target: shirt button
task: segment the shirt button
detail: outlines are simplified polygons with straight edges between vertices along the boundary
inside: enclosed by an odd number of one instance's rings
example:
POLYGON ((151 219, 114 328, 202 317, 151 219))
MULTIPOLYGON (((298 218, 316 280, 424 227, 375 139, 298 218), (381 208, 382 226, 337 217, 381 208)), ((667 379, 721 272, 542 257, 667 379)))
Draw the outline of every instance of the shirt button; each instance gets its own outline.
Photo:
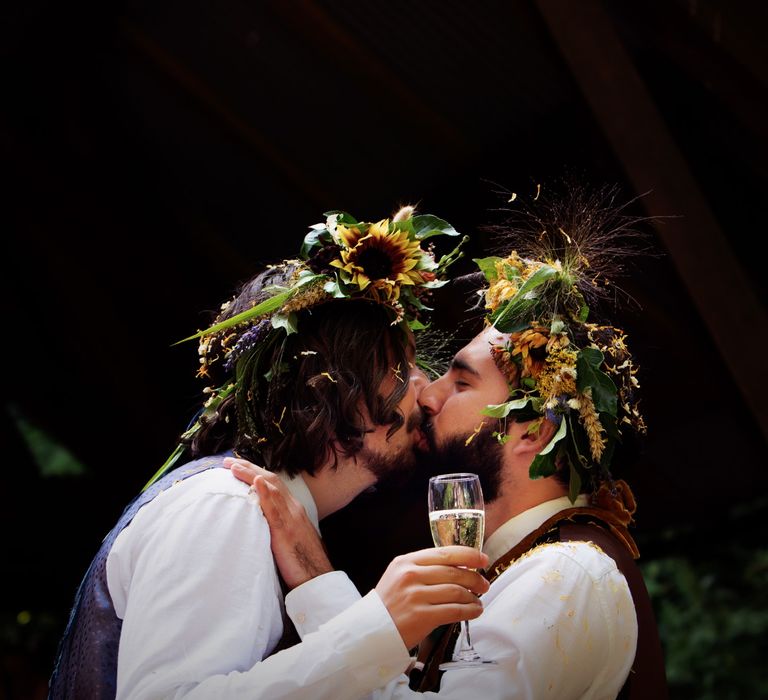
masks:
POLYGON ((302 624, 306 621, 306 617, 305 613, 301 612, 296 615, 296 619, 297 623, 302 624))
POLYGON ((385 665, 379 667, 378 672, 379 677, 383 678, 388 677, 392 674, 392 670, 391 667, 385 665))

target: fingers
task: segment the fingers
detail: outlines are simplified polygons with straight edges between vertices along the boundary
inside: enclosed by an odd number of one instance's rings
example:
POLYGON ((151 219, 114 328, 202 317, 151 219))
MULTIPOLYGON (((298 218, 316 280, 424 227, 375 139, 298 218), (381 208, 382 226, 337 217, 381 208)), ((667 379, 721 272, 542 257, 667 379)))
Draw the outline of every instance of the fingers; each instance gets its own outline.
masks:
MULTIPOLYGON (((483 611, 483 607, 479 600, 475 599, 466 603, 443 603, 430 606, 423 614, 429 618, 429 623, 432 629, 441 625, 479 618, 483 611)), ((427 630, 427 633, 432 630, 427 630)))
POLYGON ((489 588, 489 583, 482 575, 473 570, 456 567, 436 565, 419 566, 419 567, 403 574, 406 579, 410 574, 413 580, 430 587, 436 587, 440 584, 449 584, 463 590, 469 590, 476 596, 484 594, 489 588))
POLYGON ((424 566, 428 565, 461 566, 469 568, 485 568, 490 563, 487 555, 473 548, 457 545, 423 549, 403 556, 410 559, 414 563, 424 566))
POLYGON ((267 479, 260 475, 256 475, 253 480, 253 487, 259 497, 259 500, 262 511, 269 524, 271 529, 276 529, 285 527, 283 515, 286 511, 284 501, 280 492, 277 487, 267 481, 267 479))
POLYGON ((279 488, 282 483, 280 479, 272 472, 266 469, 245 460, 226 457, 223 461, 224 466, 230 469, 235 477, 246 483, 252 484, 256 476, 263 477, 271 484, 279 488))
POLYGON ((476 606, 482 610, 482 605, 474 593, 462 586, 448 583, 442 583, 431 585, 425 588, 423 602, 433 605, 444 605, 442 604, 476 606))

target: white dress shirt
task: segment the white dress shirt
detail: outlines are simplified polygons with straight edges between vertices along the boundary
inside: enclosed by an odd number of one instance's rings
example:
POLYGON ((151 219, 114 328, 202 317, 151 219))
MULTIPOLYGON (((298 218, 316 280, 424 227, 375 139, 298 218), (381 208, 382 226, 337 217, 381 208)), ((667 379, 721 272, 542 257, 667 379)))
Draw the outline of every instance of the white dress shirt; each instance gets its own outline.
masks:
MULTIPOLYGON (((123 620, 118 656, 117 698, 262 699, 295 698, 344 700, 358 697, 400 675, 409 662, 408 653, 384 605, 374 591, 361 598, 345 574, 336 571, 317 578, 302 588, 312 598, 288 606, 302 632, 302 643, 265 659, 280 639, 283 629, 283 598, 270 548, 269 528, 255 496, 226 469, 214 468, 180 481, 143 506, 116 540, 107 560, 108 585, 117 615, 123 620)), ((303 479, 284 479, 317 527, 317 510, 303 479)))
MULTIPOLYGON (((451 669, 443 675, 439 694, 414 692, 409 689, 407 677, 403 676, 373 694, 379 700, 432 697, 441 700, 465 700, 475 698, 486 700, 541 699, 545 698, 593 700, 615 698, 629 673, 634 658, 637 641, 637 620, 628 585, 612 559, 592 543, 559 542, 540 546, 523 556, 496 579, 483 597, 484 610, 479 618, 469 623, 473 646, 482 657, 498 663, 474 669, 451 669)), ((492 563, 555 513, 572 506, 565 497, 541 504, 508 521, 488 538, 484 548, 492 563)), ((305 593, 300 586, 290 594, 289 614, 296 612, 305 593)), ((306 592, 311 597, 322 596, 323 581, 317 578, 306 592)))

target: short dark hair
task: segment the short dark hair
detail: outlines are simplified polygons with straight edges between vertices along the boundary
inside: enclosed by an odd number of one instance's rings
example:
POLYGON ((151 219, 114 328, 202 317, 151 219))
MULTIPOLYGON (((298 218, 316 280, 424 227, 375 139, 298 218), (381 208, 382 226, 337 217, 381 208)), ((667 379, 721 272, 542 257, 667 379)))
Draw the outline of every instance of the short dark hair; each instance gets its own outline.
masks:
MULTIPOLYGON (((335 467, 339 456, 354 457, 362 448, 366 431, 366 413, 375 425, 389 425, 389 436, 403 425, 404 417, 397 408, 408 389, 407 334, 400 324, 393 324, 392 314, 381 305, 365 300, 340 299, 327 302, 298 312, 298 333, 269 334, 273 342, 261 342, 238 358, 233 371, 237 380, 237 390, 221 403, 213 415, 201 418, 201 427, 187 442, 194 456, 208 455, 228 449, 271 470, 282 470, 292 475, 304 471, 311 474, 330 460, 335 467), (395 376, 392 390, 386 395, 380 395, 382 383, 393 371, 395 376)), ((285 283, 292 271, 288 269, 270 268, 244 284, 236 297, 217 318, 217 322, 250 308, 267 297, 266 286, 285 283)), ((223 383, 227 379, 211 377, 214 382, 223 383)))

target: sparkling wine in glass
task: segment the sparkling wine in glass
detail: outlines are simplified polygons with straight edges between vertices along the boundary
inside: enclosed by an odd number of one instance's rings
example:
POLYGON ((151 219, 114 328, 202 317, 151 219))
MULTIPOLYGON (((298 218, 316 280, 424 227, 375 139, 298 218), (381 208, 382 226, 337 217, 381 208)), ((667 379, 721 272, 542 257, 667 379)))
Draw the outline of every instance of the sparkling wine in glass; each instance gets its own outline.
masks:
MULTIPOLYGON (((483 496, 479 478, 476 474, 466 473, 453 473, 435 476, 429 479, 428 504, 431 533, 435 546, 462 545, 480 549, 483 543, 485 514, 483 496)), ((483 659, 472 646, 468 621, 464 621, 464 634, 461 638, 461 646, 454 654, 453 661, 442 663, 439 668, 443 670, 453 668, 471 667, 494 662, 483 659)))

